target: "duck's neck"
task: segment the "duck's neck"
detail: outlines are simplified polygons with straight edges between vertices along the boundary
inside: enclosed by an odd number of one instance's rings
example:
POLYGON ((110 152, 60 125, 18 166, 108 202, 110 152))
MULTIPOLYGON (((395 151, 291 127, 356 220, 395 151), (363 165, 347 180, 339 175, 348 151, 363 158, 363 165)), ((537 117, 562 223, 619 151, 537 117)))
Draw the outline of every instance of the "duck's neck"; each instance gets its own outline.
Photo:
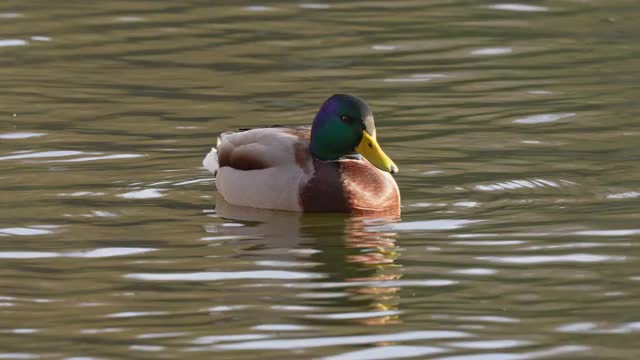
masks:
POLYGON ((314 121, 311 133, 310 147, 312 155, 317 158, 324 161, 336 160, 346 155, 353 153, 354 149, 358 142, 350 128, 346 126, 340 120, 336 121, 314 121))
POLYGON ((333 131, 330 129, 324 129, 315 134, 311 132, 311 154, 318 159, 326 161, 332 160, 336 160, 348 154, 353 153, 354 148, 352 136, 345 136, 344 132, 337 131, 333 131))
POLYGON ((328 146, 328 144, 323 144, 323 142, 318 140, 314 141, 312 139, 311 146, 311 152, 314 157, 320 160, 327 161, 336 160, 345 155, 346 153, 339 151, 334 151, 331 146, 328 146))

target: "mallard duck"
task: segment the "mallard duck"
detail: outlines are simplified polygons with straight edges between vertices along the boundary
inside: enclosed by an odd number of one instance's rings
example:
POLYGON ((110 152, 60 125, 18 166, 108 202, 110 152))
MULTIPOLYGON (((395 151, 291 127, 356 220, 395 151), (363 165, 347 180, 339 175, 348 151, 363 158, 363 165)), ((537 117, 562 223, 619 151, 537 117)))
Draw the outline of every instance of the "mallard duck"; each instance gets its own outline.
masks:
POLYGON ((218 137, 217 148, 212 148, 203 161, 203 166, 216 175, 215 183, 218 191, 227 202, 236 205, 267 209, 312 212, 344 212, 358 214, 375 213, 400 214, 400 193, 392 175, 398 172, 398 167, 382 150, 377 141, 373 115, 367 104, 362 100, 349 94, 335 94, 325 101, 316 115, 311 127, 288 128, 284 127, 257 128, 223 133, 218 137))

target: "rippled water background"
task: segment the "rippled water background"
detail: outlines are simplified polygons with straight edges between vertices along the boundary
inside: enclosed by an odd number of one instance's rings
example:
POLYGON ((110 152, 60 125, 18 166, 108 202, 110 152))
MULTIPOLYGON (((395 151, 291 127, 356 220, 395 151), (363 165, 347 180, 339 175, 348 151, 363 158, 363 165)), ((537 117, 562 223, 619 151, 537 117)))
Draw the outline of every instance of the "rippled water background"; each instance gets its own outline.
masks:
POLYGON ((152 1, 64 2, 7 0, 0 7, 0 359, 62 358, 307 359, 351 360, 408 358, 461 360, 576 359, 637 359, 640 330, 640 147, 640 68, 638 47, 640 6, 636 0, 589 1, 567 0, 508 3, 456 0, 416 1, 259 2, 152 1), (397 179, 403 195, 403 216, 397 221, 236 209, 215 198, 213 178, 199 164, 218 133, 236 127, 309 123, 320 103, 334 92, 350 92, 367 99, 375 113, 382 144, 401 169, 397 179))

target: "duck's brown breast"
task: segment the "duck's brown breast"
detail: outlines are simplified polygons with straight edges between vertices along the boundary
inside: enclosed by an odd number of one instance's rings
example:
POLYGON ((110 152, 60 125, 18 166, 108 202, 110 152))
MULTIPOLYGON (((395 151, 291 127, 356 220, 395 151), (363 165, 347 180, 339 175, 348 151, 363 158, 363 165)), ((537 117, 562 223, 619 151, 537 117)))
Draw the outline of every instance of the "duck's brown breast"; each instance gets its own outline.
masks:
POLYGON ((392 176, 374 167, 365 160, 343 159, 336 161, 322 161, 314 159, 314 175, 301 191, 300 199, 302 208, 306 212, 345 212, 358 214, 377 213, 388 215, 400 215, 400 194, 396 183, 392 176))

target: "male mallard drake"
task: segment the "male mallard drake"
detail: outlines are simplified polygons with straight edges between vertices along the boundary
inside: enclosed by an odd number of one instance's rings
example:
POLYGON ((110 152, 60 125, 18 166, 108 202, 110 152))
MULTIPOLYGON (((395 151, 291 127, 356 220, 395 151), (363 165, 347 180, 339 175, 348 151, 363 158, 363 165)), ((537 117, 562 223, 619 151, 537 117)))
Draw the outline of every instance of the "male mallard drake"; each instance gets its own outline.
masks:
POLYGON ((377 142, 373 114, 365 102, 355 96, 337 93, 325 101, 316 115, 311 128, 292 128, 276 127, 252 129, 238 132, 224 132, 218 139, 217 151, 214 147, 202 162, 204 166, 216 175, 216 187, 225 200, 231 204, 258 208, 310 212, 331 212, 400 214, 400 195, 396 182, 390 174, 398 173, 398 169, 391 159, 383 152, 377 142))

